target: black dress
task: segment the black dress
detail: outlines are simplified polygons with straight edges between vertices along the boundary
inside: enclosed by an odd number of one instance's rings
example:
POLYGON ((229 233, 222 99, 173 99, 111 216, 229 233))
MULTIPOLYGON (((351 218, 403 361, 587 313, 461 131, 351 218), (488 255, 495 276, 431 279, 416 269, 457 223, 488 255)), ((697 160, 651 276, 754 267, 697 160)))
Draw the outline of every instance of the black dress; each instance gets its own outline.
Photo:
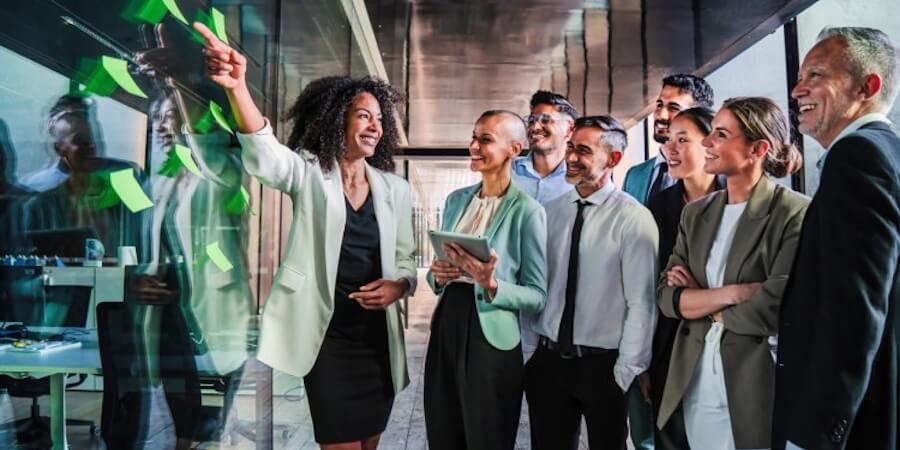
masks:
POLYGON ((323 444, 362 441, 384 431, 392 408, 394 393, 390 369, 386 312, 366 310, 348 296, 364 285, 382 277, 379 230, 371 194, 359 210, 354 210, 346 200, 346 220, 338 268, 334 299, 334 312, 314 366, 304 379, 316 441, 323 444))

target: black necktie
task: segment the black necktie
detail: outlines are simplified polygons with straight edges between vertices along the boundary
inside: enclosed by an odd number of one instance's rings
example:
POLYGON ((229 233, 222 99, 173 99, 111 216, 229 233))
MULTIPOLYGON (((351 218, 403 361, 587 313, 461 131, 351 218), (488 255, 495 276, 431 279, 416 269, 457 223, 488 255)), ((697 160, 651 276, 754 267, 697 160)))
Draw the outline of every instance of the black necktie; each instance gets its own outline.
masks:
POLYGON ((559 352, 564 355, 570 353, 573 345, 574 331, 575 299, 577 292, 578 275, 579 247, 581 232, 584 220, 583 215, 583 210, 589 204, 578 200, 577 205, 578 209, 572 231, 569 262, 565 295, 565 304, 559 328, 558 335, 559 352))
POLYGON ((650 188, 647 199, 649 201, 650 198, 664 189, 664 181, 667 175, 667 171, 668 167, 666 163, 662 163, 664 164, 660 164, 659 169, 657 175, 650 188))

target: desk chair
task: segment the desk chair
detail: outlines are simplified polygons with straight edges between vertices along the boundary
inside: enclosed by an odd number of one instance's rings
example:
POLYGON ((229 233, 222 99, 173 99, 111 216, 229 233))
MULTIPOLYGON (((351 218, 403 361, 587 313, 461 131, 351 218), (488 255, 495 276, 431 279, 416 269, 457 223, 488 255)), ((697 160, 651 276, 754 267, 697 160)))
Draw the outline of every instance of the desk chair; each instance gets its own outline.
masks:
MULTIPOLYGON (((45 287, 40 267, 20 267, 0 267, 0 322, 19 322, 25 326, 16 326, 15 333, 25 333, 28 326, 44 326, 85 327, 92 288, 81 286, 63 286, 45 287)), ((30 417, 15 421, 20 441, 30 442, 40 438, 50 439, 49 417, 42 416, 37 398, 50 394, 49 378, 33 379, 20 379, 0 375, 0 388, 6 388, 11 396, 32 398, 30 417)), ((100 434, 93 421, 76 419, 66 419, 67 425, 80 426, 89 426, 92 434, 100 434)), ((85 381, 87 375, 77 375, 67 388, 78 386, 85 381)))

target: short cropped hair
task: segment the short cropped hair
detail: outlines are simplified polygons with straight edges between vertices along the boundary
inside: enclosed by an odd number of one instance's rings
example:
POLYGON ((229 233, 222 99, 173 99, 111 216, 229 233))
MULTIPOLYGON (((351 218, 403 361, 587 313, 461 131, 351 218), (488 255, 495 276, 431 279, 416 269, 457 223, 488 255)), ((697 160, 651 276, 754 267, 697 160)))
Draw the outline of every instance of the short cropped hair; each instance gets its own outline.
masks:
POLYGON ((533 109, 540 104, 547 104, 553 106, 556 111, 567 115, 574 120, 578 117, 578 113, 576 109, 565 96, 549 91, 539 90, 532 95, 530 102, 530 108, 533 109))
POLYGON ((691 74, 685 74, 673 74, 664 78, 662 82, 663 87, 668 86, 677 87, 680 91, 690 93, 696 106, 700 106, 712 108, 714 101, 714 92, 712 88, 704 79, 691 74))
POLYGON ((498 109, 484 111, 476 122, 480 122, 484 119, 496 116, 505 116, 510 119, 513 124, 513 129, 511 129, 511 139, 521 144, 524 148, 528 144, 525 122, 523 118, 517 114, 511 111, 498 109))
POLYGON ((883 108, 890 108, 898 94, 900 74, 900 55, 897 48, 888 35, 881 31, 873 28, 859 27, 826 27, 818 34, 817 43, 832 38, 841 38, 847 45, 846 53, 852 76, 859 79, 873 73, 878 74, 882 80, 882 87, 876 98, 877 105, 883 108))
POLYGON ((574 130, 590 127, 600 129, 603 133, 600 140, 602 144, 606 146, 609 151, 616 150, 624 153, 627 146, 627 133, 622 124, 618 120, 611 116, 607 115, 598 115, 596 116, 585 116, 575 120, 574 130))

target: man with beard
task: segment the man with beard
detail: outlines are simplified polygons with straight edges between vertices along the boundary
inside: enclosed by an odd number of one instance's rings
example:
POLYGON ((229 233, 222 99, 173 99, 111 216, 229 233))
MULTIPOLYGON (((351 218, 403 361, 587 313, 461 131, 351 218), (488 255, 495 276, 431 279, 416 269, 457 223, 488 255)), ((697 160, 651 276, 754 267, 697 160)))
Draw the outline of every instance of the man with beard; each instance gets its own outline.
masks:
MULTIPOLYGON (((678 112, 696 106, 712 108, 714 100, 714 92, 707 82, 703 79, 690 74, 674 74, 663 79, 662 88, 656 101, 656 108, 653 115, 654 119, 653 133, 655 141, 661 145, 668 140, 668 128, 671 121, 678 112)), ((666 160, 661 149, 655 158, 648 160, 629 169, 624 180, 623 189, 641 202, 646 205, 652 195, 674 184, 674 180, 667 174, 668 168, 666 160)))
POLYGON ((655 270, 657 255, 658 231, 651 213, 634 199, 617 188, 611 181, 612 169, 620 162, 627 143, 626 131, 617 120, 609 116, 594 116, 577 119, 566 154, 566 179, 575 189, 547 204, 547 251, 548 291, 546 306, 533 326, 540 336, 538 349, 526 368, 526 395, 529 405, 532 445, 533 449, 574 449, 578 447, 581 418, 585 417, 590 448, 626 448, 626 394, 634 379, 649 367, 653 332, 657 311, 655 304, 655 270))
MULTIPOLYGON (((663 79, 662 88, 657 99, 654 114, 654 140, 661 145, 667 141, 670 122, 680 111, 697 106, 712 107, 714 94, 712 89, 705 80, 690 74, 674 74, 663 79)), ((623 190, 645 205, 649 203, 650 197, 674 184, 675 180, 669 176, 667 162, 661 148, 655 158, 648 160, 629 169, 623 182, 623 190)), ((649 395, 650 389, 649 374, 642 374, 628 394, 628 412, 632 442, 637 450, 652 450, 654 446, 654 420, 649 395)))
MULTIPOLYGON (((533 94, 530 103, 530 115, 526 117, 529 154, 518 157, 512 162, 511 177, 517 188, 539 202, 543 206, 561 195, 570 191, 572 187, 565 179, 566 170, 565 155, 568 141, 571 136, 575 119, 578 115, 577 111, 567 98, 559 94, 547 91, 539 90, 533 94)), ((526 312, 520 312, 521 337, 524 359, 527 363, 537 347, 537 334, 530 328, 534 318, 526 312)))

